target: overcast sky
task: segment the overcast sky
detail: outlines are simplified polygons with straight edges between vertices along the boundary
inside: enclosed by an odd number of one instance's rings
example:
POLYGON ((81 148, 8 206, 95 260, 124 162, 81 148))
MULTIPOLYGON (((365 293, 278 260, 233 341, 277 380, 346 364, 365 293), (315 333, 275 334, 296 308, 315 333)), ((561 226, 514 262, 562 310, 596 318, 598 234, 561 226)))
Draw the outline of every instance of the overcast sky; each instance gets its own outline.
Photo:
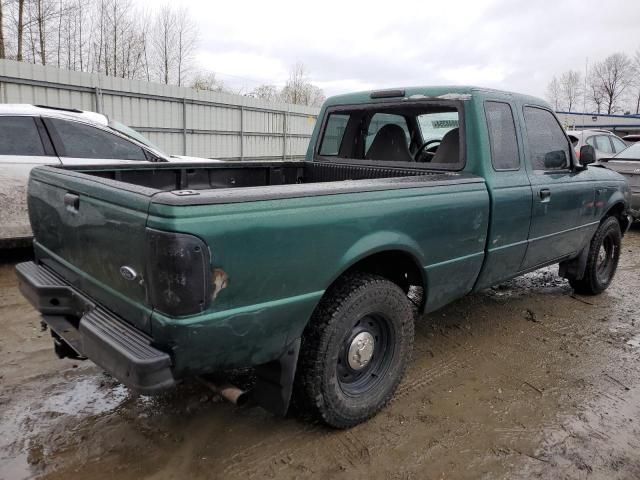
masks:
MULTIPOLYGON (((294 1, 192 0, 172 3, 188 6, 199 25, 200 35, 196 63, 202 68, 218 72, 225 81, 254 86, 259 83, 284 84, 291 64, 301 61, 307 66, 313 81, 329 95, 356 90, 385 87, 438 84, 469 84, 506 89, 543 96, 551 76, 571 68, 584 72, 586 57, 592 62, 617 51, 631 53, 640 48, 640 0, 488 0, 466 1, 444 0, 360 2, 346 0, 294 1)), ((157 8, 157 0, 137 0, 149 8, 157 8)))

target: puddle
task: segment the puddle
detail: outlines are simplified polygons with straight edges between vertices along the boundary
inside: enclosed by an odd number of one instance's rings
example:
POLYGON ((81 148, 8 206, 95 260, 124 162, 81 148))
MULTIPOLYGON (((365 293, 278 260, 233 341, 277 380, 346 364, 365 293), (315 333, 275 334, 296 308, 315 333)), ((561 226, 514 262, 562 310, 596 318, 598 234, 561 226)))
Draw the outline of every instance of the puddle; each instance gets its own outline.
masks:
POLYGON ((36 475, 32 465, 38 462, 38 458, 32 458, 33 449, 29 448, 32 440, 60 420, 60 416, 85 417, 107 414, 115 410, 131 396, 127 388, 120 384, 106 385, 102 375, 93 377, 73 380, 48 387, 36 392, 21 392, 22 399, 18 403, 11 406, 0 416, 0 462, 2 469, 0 480, 16 480, 32 478, 36 475))
POLYGON ((124 386, 120 384, 110 388, 105 388, 98 379, 92 378, 72 382, 70 389, 56 394, 46 398, 38 409, 38 412, 50 412, 71 415, 95 415, 109 412, 118 407, 129 395, 129 390, 124 386))
POLYGON ((640 346, 640 335, 636 335, 627 341, 626 344, 635 348, 639 348, 640 346))

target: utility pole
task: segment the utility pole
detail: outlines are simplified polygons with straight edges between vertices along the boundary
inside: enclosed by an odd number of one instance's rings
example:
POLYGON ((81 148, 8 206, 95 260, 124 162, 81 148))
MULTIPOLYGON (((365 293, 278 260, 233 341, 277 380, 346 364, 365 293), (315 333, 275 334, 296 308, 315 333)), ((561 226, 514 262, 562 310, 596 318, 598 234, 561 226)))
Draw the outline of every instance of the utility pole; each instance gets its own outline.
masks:
POLYGON ((586 113, 586 106, 587 90, 587 86, 588 66, 588 57, 586 57, 585 62, 585 71, 584 80, 583 101, 583 113, 586 113))

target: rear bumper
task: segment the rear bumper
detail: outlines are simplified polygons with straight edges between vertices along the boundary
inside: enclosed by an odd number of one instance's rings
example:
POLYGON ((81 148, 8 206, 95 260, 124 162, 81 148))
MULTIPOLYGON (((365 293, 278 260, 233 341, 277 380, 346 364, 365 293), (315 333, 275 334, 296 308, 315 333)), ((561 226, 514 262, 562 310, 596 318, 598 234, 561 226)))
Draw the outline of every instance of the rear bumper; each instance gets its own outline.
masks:
POLYGON ((57 342, 62 341, 80 356, 88 358, 133 390, 145 394, 154 393, 172 387, 175 383, 171 368, 171 357, 166 353, 154 347, 149 337, 77 291, 50 270, 33 262, 27 262, 16 265, 20 291, 42 315, 43 320, 50 328, 57 342))

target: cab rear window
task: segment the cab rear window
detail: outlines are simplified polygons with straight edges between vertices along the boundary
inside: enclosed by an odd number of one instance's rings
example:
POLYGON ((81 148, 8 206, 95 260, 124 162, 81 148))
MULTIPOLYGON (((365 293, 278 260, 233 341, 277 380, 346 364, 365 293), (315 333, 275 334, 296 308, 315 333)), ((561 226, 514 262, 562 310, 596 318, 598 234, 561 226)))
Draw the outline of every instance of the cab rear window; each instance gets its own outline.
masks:
POLYGON ((459 170, 464 166, 464 144, 461 133, 460 110, 462 106, 456 103, 422 101, 391 105, 387 104, 359 105, 352 108, 337 107, 335 111, 329 110, 322 127, 317 155, 325 160, 348 159, 355 162, 392 166, 419 167, 430 169, 459 170))

